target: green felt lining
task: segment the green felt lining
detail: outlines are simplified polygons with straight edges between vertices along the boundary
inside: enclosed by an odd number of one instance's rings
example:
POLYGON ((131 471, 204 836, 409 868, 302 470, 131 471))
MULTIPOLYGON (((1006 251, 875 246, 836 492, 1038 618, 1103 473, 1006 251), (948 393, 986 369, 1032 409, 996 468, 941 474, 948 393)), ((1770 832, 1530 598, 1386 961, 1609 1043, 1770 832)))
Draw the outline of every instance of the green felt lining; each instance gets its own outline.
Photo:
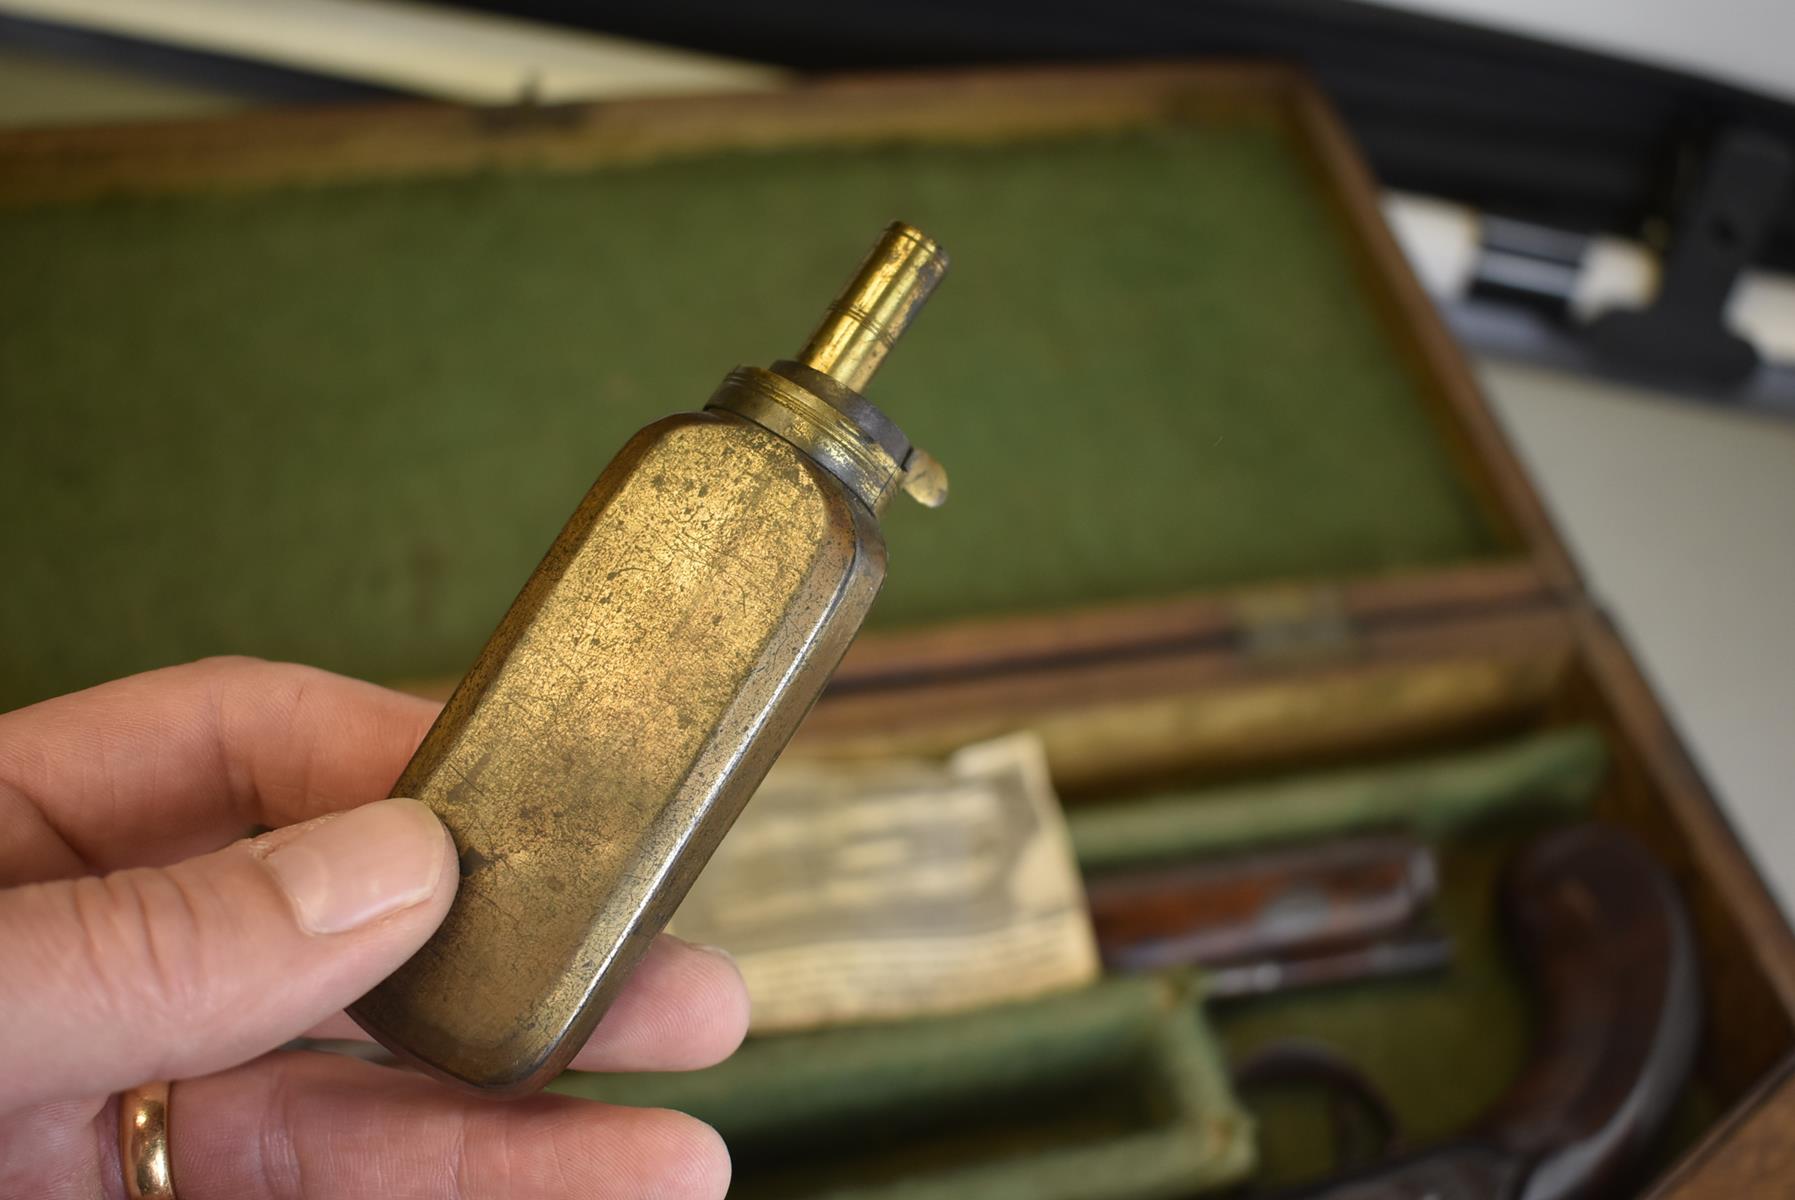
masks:
POLYGON ((874 625, 1055 608, 1274 578, 1354 575, 1485 557, 1500 549, 1441 446, 1412 379, 1368 304, 1342 234, 1283 132, 1269 122, 1245 121, 1003 145, 738 154, 564 175, 520 173, 223 195, 93 201, 0 211, 0 507, 0 563, 0 707, 206 652, 256 652, 383 679, 460 673, 586 487, 631 430, 668 411, 699 407, 728 368, 791 353, 881 225, 899 215, 936 234, 956 259, 950 278, 871 391, 893 417, 948 466, 954 497, 939 513, 899 506, 888 520, 892 571, 874 625))
POLYGON ((1233 1184, 1253 1169, 1251 1123, 1233 1100, 1222 1058, 1194 991, 1175 977, 1136 977, 955 1016, 755 1039, 719 1068, 681 1075, 566 1075, 555 1089, 617 1103, 670 1107, 701 1117, 724 1133, 737 1167, 732 1195, 790 1200, 1054 1200, 1150 1200, 1233 1184))
POLYGON ((1447 756, 1141 798, 1074 808, 1067 817, 1079 864, 1088 873, 1132 867, 1157 860, 1205 858, 1237 853, 1273 843, 1323 840, 1369 830, 1399 828, 1430 839, 1474 830, 1481 821, 1510 818, 1517 812, 1568 818, 1586 814, 1608 767, 1608 755, 1600 734, 1591 727, 1570 727, 1447 756))

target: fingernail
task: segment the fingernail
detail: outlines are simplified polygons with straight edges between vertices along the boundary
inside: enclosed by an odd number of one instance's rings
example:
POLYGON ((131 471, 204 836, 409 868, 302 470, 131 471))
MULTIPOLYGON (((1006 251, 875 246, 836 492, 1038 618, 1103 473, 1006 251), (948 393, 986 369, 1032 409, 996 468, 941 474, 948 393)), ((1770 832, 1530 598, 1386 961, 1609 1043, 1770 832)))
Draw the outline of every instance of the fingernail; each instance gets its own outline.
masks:
POLYGON ((426 806, 413 799, 395 798, 368 804, 322 821, 273 849, 262 861, 289 898, 302 928, 313 934, 343 933, 422 901, 434 892, 443 869, 445 829, 426 806))
POLYGON ((739 964, 734 954, 722 946, 708 943, 690 943, 696 950, 723 960, 739 970, 739 964))
POLYGON ((681 944, 690 949, 702 953, 724 960, 739 970, 739 964, 734 954, 722 946, 694 941, 668 933, 666 937, 681 944))

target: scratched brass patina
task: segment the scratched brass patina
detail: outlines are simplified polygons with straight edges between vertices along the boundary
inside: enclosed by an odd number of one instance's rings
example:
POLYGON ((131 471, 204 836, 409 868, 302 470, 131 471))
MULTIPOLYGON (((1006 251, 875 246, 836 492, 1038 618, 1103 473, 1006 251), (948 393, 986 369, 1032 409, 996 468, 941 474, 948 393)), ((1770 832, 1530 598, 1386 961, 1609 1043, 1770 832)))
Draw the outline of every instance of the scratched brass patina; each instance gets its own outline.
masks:
POLYGON ((494 1094, 527 1094, 556 1074, 586 1038, 815 699, 860 626, 886 572, 878 515, 899 489, 932 506, 945 500, 946 475, 858 393, 946 269, 946 256, 916 229, 892 225, 796 359, 730 373, 704 412, 673 415, 637 433, 602 474, 530 578, 393 790, 431 805, 454 835, 463 872, 459 892, 444 924, 412 959, 355 1005, 351 1014, 388 1048, 434 1073, 494 1094))

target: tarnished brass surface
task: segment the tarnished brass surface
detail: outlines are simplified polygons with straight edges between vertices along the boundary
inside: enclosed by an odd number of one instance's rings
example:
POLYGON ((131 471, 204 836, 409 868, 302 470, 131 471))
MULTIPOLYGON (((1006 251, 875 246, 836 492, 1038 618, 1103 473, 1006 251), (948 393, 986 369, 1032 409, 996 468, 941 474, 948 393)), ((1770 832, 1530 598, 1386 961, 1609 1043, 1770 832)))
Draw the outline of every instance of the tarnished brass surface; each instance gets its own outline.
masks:
POLYGON ((860 392, 948 268, 948 258, 934 241, 911 226, 895 223, 889 227, 861 267, 829 309, 827 315, 796 358, 806 366, 833 377, 844 386, 860 392))
MULTIPOLYGON (((523 1094, 544 1084, 583 1042, 809 708, 860 626, 885 573, 885 547, 875 514, 916 453, 875 409, 831 379, 815 381, 823 396, 782 374, 746 369, 731 373, 707 412, 674 415, 640 432, 605 470, 534 573, 393 790, 429 803, 454 834, 462 867, 461 887, 444 925, 414 957, 350 1010, 387 1047, 433 1072, 492 1093, 523 1094)), ((905 320, 927 288, 906 301, 905 320)))
POLYGON ((730 373, 708 403, 708 409, 732 411, 776 433, 806 451, 839 478, 848 489, 876 513, 882 513, 903 478, 902 468, 893 455, 876 441, 854 436, 851 419, 805 388, 770 370, 743 366, 730 373))

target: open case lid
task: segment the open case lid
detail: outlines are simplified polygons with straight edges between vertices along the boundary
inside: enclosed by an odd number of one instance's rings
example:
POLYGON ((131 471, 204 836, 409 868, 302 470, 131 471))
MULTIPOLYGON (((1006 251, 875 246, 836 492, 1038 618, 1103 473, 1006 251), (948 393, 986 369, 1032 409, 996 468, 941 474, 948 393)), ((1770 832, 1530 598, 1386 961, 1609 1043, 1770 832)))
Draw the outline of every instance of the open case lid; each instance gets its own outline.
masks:
POLYGON ((0 625, 34 635, 7 640, 4 705, 140 668, 226 649, 289 657, 383 679, 459 672, 599 467, 635 428, 669 411, 699 407, 728 367, 787 354, 873 231, 898 216, 931 231, 957 260, 952 276, 872 397, 948 466, 957 491, 943 512, 895 512, 888 522, 892 574, 846 679, 1230 635, 1240 591, 1322 589, 1346 610, 1402 614, 1548 600, 1576 587, 1567 559, 1458 353, 1381 221, 1373 185, 1325 101, 1283 68, 1174 65, 913 75, 820 82, 778 93, 494 112, 423 106, 268 114, 187 124, 0 134, 0 258, 9 264, 0 359, 10 430, 0 449, 5 559, 30 564, 0 596, 0 625))

